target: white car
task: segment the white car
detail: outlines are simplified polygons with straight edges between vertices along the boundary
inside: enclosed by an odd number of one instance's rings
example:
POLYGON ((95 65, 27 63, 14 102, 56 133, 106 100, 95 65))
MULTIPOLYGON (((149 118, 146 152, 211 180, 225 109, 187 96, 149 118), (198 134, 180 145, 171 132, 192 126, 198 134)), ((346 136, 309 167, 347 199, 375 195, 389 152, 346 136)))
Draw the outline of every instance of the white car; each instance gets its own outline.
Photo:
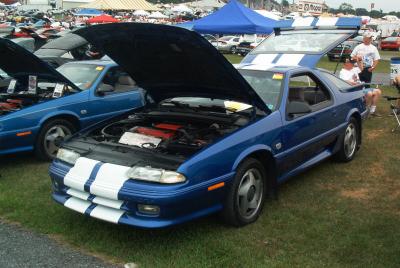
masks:
POLYGON ((219 38, 218 41, 212 41, 211 44, 215 47, 221 52, 226 52, 230 53, 235 54, 237 50, 237 46, 239 45, 240 41, 240 37, 232 36, 226 36, 219 38))

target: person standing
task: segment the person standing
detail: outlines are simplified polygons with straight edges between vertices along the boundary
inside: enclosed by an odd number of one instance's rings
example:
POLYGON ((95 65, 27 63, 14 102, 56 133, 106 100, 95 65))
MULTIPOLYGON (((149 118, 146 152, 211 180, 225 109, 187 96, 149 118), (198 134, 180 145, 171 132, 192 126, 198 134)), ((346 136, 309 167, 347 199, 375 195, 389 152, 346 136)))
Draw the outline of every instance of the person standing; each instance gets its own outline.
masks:
MULTIPOLYGON (((363 34, 363 42, 355 47, 350 57, 357 62, 357 64, 361 71, 359 74, 360 81, 368 84, 371 83, 373 71, 375 70, 378 64, 380 59, 381 59, 377 48, 372 44, 372 40, 373 34, 369 31, 363 34)), ((380 91, 376 91, 377 96, 373 96, 374 101, 371 106, 369 111, 371 115, 378 115, 376 112, 376 104, 379 98, 381 93, 380 91)), ((370 85, 366 85, 366 88, 370 88, 370 85)))

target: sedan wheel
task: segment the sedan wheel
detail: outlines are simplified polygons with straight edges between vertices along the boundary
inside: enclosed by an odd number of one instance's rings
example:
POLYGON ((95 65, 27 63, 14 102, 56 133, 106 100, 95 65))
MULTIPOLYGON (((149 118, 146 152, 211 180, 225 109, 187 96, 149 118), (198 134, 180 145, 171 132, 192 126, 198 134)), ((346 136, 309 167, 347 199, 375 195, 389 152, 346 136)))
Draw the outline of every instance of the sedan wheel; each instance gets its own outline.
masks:
POLYGON ((63 125, 56 125, 48 130, 45 135, 44 148, 47 154, 53 157, 55 157, 58 151, 59 145, 62 142, 67 138, 72 135, 72 134, 71 130, 67 127, 63 125))
POLYGON ((74 124, 67 120, 63 119, 53 119, 43 125, 36 139, 35 150, 36 156, 44 160, 51 160, 55 158, 57 154, 60 144, 77 130, 74 124))
POLYGON ((225 199, 223 211, 221 213, 222 218, 223 216, 224 221, 233 226, 243 226, 257 220, 262 210, 264 202, 266 190, 266 174, 265 167, 256 159, 252 158, 248 158, 241 163, 237 169, 236 174, 231 184, 225 199))
POLYGON ((351 161, 354 157, 359 147, 360 143, 360 139, 361 133, 358 132, 362 130, 360 129, 358 121, 354 118, 352 117, 347 125, 341 140, 340 142, 341 142, 339 151, 335 154, 335 158, 339 161, 343 162, 347 162, 351 161))
POLYGON ((237 194, 237 203, 239 208, 239 212, 242 217, 248 219, 252 218, 259 209, 262 199, 264 185, 263 187, 263 180, 261 175, 258 170, 253 168, 247 171, 243 176, 241 180, 237 194))
POLYGON ((347 127, 345 132, 344 143, 344 150, 347 158, 351 158, 355 152, 357 143, 357 139, 356 134, 357 136, 356 130, 356 126, 352 123, 350 123, 347 127))
POLYGON ((231 48, 231 52, 230 50, 231 54, 236 54, 237 48, 236 50, 236 46, 232 46, 231 48))

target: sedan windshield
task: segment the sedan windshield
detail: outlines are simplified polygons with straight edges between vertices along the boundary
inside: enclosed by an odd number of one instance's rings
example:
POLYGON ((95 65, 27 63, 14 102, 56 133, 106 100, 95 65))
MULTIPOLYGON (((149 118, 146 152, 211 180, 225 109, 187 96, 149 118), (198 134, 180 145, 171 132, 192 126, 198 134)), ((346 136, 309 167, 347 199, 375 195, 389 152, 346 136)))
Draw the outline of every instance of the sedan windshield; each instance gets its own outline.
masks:
POLYGON ((281 95, 282 87, 282 83, 284 75, 281 73, 266 71, 242 70, 238 70, 261 98, 267 106, 272 111, 276 109, 281 95))
POLYGON ((60 66, 57 70, 64 76, 72 82, 78 87, 82 90, 85 90, 91 87, 104 68, 104 66, 100 66, 93 64, 85 64, 73 63, 71 64, 67 64, 60 66))
POLYGON ((283 33, 281 35, 275 36, 272 38, 268 38, 257 47, 252 53, 283 52, 292 52, 315 53, 319 53, 324 51, 330 46, 334 43, 341 39, 345 39, 346 35, 345 33, 329 33, 310 31, 298 31, 298 32, 289 34, 283 33))
POLYGON ((1 68, 0 70, 0 79, 3 78, 4 78, 8 77, 7 73, 5 73, 1 68))

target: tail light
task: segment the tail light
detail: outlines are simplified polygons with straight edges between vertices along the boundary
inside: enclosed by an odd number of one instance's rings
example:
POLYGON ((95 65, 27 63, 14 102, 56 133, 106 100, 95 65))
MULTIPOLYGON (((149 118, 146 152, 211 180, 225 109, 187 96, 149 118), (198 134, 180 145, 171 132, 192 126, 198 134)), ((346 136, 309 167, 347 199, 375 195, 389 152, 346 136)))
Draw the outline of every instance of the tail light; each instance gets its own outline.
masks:
POLYGON ((342 53, 347 54, 351 54, 352 52, 352 50, 344 50, 344 52, 342 53))
POLYGON ((250 48, 253 49, 257 46, 254 45, 250 45, 250 48))

